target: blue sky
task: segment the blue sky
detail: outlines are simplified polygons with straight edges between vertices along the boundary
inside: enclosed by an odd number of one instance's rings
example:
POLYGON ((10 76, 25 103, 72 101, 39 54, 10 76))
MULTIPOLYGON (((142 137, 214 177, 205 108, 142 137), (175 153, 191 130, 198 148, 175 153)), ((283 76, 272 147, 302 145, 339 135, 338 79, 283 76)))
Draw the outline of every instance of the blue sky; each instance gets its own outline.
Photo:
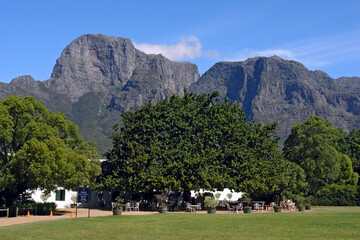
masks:
POLYGON ((8 82, 19 75, 31 75, 37 80, 45 80, 50 77, 54 64, 64 48, 73 40, 83 34, 98 33, 113 36, 130 38, 138 48, 148 53, 161 53, 171 59, 178 61, 187 61, 197 64, 201 75, 218 61, 242 61, 250 57, 278 55, 286 59, 299 61, 312 70, 323 70, 334 78, 345 76, 360 76, 360 0, 334 1, 330 0, 294 1, 210 1, 167 1, 122 1, 104 0, 100 1, 84 0, 59 1, 41 0, 0 0, 0 82, 8 82))

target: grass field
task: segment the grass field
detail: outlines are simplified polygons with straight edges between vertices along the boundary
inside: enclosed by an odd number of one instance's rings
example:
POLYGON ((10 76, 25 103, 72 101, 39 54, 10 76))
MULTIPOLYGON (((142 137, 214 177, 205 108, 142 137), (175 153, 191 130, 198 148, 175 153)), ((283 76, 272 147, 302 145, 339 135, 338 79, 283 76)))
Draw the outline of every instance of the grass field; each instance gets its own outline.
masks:
POLYGON ((308 212, 276 213, 238 214, 196 214, 172 213, 141 216, 117 216, 89 218, 68 219, 44 222, 39 222, 0 228, 0 239, 4 240, 9 239, 13 240, 18 239, 303 239, 360 239, 360 207, 317 207, 308 212))

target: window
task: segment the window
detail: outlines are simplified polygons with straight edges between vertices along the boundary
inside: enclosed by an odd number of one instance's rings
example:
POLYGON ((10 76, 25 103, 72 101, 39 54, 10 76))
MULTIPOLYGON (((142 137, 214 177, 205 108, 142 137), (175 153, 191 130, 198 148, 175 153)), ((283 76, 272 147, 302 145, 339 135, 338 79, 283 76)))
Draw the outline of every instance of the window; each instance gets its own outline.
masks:
POLYGON ((54 200, 59 201, 65 201, 65 190, 56 190, 56 199, 54 200))

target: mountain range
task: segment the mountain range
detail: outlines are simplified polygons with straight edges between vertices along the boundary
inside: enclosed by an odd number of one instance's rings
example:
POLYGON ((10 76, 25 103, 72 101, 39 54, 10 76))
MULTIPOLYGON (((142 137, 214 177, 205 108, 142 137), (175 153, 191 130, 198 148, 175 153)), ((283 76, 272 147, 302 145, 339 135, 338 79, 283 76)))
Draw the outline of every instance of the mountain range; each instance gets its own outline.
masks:
POLYGON ((150 100, 154 103, 174 94, 182 95, 185 88, 197 94, 207 92, 218 91, 220 96, 240 103, 249 120, 264 123, 276 121, 279 123, 277 133, 281 137, 285 137, 290 133, 291 127, 313 115, 317 115, 329 120, 337 127, 347 131, 360 128, 360 77, 343 77, 335 80, 322 71, 310 71, 299 62, 285 60, 277 56, 251 58, 241 62, 218 62, 201 76, 196 65, 186 62, 174 62, 161 55, 146 54, 135 48, 130 39, 94 34, 86 34, 76 39, 67 46, 57 60, 50 79, 43 81, 37 81, 28 75, 15 78, 9 83, 0 83, 0 100, 10 95, 33 96, 44 104, 51 111, 64 112, 68 118, 79 126, 79 131, 85 139, 97 141, 100 153, 111 147, 111 135, 114 124, 121 122, 120 112, 139 108, 150 100))

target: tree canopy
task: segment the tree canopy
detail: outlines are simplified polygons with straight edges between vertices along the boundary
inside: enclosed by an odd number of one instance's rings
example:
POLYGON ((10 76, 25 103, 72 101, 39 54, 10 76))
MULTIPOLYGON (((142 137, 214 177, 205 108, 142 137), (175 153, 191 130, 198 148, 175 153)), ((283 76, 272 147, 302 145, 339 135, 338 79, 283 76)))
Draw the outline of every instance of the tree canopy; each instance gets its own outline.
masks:
POLYGON ((353 165, 353 170, 359 174, 360 174, 360 129, 356 130, 353 130, 349 133, 341 132, 342 136, 341 140, 340 138, 338 149, 343 153, 347 155, 351 158, 353 165))
POLYGON ((27 191, 39 188, 49 191, 54 190, 58 185, 69 189, 73 189, 80 185, 85 185, 95 180, 96 176, 101 172, 100 168, 99 157, 96 151, 96 145, 92 142, 85 142, 78 132, 77 126, 66 119, 65 115, 61 113, 48 112, 47 108, 32 97, 21 98, 16 96, 10 96, 0 102, 0 202, 10 206, 15 200, 20 200, 27 191))
POLYGON ((108 161, 103 163, 102 183, 106 188, 134 192, 147 192, 155 190, 163 191, 170 190, 195 190, 204 189, 208 190, 228 188, 249 193, 272 194, 280 189, 280 185, 286 185, 290 189, 288 176, 291 163, 285 161, 280 151, 277 150, 277 139, 273 138, 276 127, 275 123, 264 125, 248 122, 239 104, 226 99, 222 101, 218 98, 218 92, 198 95, 185 91, 184 97, 172 96, 154 105, 150 102, 139 110, 124 112, 122 115, 123 125, 120 129, 117 124, 112 135, 113 147, 107 154, 108 161))
POLYGON ((356 185, 358 180, 358 174, 353 172, 352 161, 348 156, 339 151, 339 139, 341 139, 341 131, 334 128, 330 121, 322 119, 321 117, 313 116, 303 123, 299 123, 292 128, 291 133, 285 142, 284 151, 285 157, 289 160, 298 164, 305 172, 307 181, 309 185, 308 191, 309 195, 314 195, 321 189, 331 184, 338 184, 343 185, 345 184, 356 185))

